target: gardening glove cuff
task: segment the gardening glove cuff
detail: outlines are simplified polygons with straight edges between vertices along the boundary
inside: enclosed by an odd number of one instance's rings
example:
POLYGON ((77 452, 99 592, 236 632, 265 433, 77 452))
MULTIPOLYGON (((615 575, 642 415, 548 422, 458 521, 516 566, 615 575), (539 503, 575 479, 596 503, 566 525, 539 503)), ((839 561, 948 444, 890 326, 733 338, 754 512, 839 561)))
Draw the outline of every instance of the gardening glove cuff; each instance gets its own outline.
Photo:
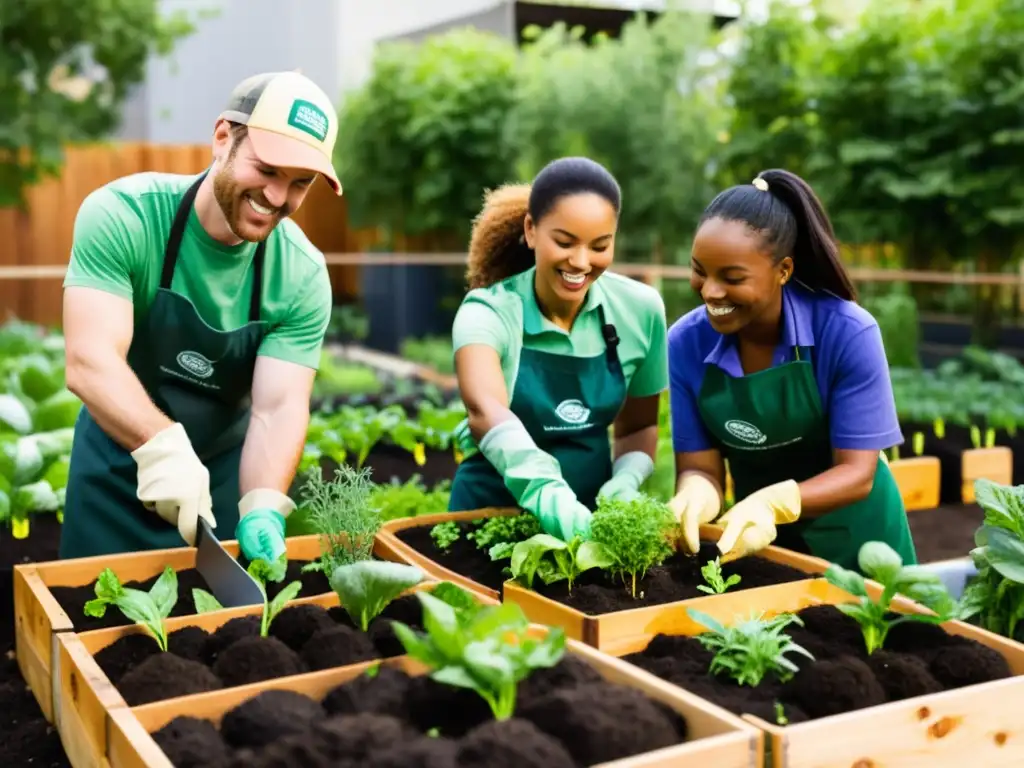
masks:
POLYGON ((165 522, 177 526, 180 534, 188 546, 194 546, 198 519, 205 519, 212 529, 216 527, 209 486, 209 473, 194 451, 183 425, 176 423, 158 433, 130 454, 137 464, 138 497, 145 507, 156 512, 165 522))
POLYGON ((285 540, 285 516, 276 510, 267 508, 260 508, 251 510, 240 519, 235 532, 242 555, 251 562, 258 559, 262 559, 272 563, 277 561, 286 551, 285 540))
POLYGON ((654 472, 654 462, 648 454, 642 451, 633 451, 620 456, 612 466, 612 477, 602 485, 597 495, 598 499, 629 501, 637 497, 641 486, 654 472))
POLYGON ((288 496, 275 489, 267 488, 257 488, 251 490, 242 497, 238 506, 240 520, 253 511, 260 509, 266 509, 275 511, 286 519, 296 507, 295 502, 288 496))
POLYGON ((668 505, 682 529, 682 539, 687 552, 694 554, 698 551, 700 546, 699 531, 700 525, 712 522, 718 515, 721 509, 721 498, 713 483, 701 474, 689 473, 684 476, 677 494, 669 501, 668 505))
POLYGON ((589 536, 590 511, 579 502, 574 492, 564 479, 556 459, 538 447, 520 420, 514 418, 496 425, 480 440, 480 450, 502 477, 506 486, 519 506, 537 517, 544 532, 569 541, 574 535, 589 536))

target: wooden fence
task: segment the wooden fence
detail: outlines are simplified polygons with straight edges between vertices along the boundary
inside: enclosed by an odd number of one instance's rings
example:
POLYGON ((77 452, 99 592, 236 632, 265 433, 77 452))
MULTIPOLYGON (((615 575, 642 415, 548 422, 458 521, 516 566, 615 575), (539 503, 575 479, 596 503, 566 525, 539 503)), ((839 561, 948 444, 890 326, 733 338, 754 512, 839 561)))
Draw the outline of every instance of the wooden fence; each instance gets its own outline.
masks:
MULTIPOLYGON (((0 279, 0 316, 16 316, 25 320, 53 324, 60 323, 63 268, 68 262, 76 213, 83 200, 90 192, 119 177, 145 171, 192 174, 202 171, 210 162, 210 145, 158 145, 138 143, 123 143, 68 148, 63 174, 29 189, 27 210, 0 209, 0 271, 9 279, 0 279)), ((294 218, 314 244, 324 252, 350 252, 367 246, 366 233, 353 233, 348 227, 344 196, 336 197, 324 182, 318 180, 294 218)), ((357 271, 354 267, 331 266, 331 274, 336 293, 351 294, 355 290, 357 271)))

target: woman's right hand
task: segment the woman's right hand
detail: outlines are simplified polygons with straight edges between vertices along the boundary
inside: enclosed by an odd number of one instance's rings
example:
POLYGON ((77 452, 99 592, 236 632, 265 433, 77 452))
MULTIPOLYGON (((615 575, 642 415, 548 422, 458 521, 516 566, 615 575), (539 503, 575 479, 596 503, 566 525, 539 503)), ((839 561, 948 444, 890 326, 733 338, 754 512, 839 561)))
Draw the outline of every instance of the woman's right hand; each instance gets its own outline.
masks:
POLYGON ((682 541, 688 554, 696 554, 700 547, 699 530, 700 525, 712 522, 721 512, 721 498, 715 485, 701 474, 691 473, 684 475, 677 493, 668 503, 682 529, 682 541))

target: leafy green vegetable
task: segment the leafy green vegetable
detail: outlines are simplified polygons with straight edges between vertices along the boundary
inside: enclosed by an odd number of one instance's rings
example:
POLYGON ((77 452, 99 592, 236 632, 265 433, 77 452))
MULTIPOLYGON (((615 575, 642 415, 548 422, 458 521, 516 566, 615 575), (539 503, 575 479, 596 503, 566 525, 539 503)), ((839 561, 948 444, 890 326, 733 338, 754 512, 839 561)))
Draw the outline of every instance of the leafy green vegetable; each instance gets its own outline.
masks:
POLYGON ((608 568, 629 583, 631 595, 636 598, 638 576, 641 580, 650 568, 659 565, 674 552, 672 544, 673 534, 677 527, 675 517, 666 505, 643 494, 632 501, 600 500, 591 520, 591 540, 601 545, 615 562, 608 568))
POLYGON ((814 661, 814 656, 801 646, 793 642, 782 630, 791 623, 802 625, 802 621, 794 614, 780 614, 769 620, 757 616, 727 627, 708 614, 692 609, 687 609, 689 616, 710 630, 697 636, 702 645, 715 653, 710 666, 711 674, 726 674, 740 685, 758 686, 769 672, 782 681, 787 681, 799 668, 785 656, 789 653, 799 653, 814 661))
POLYGON ((445 553, 460 537, 460 531, 457 523, 452 521, 436 524, 431 528, 430 535, 436 547, 445 553))
POLYGON ((201 614, 218 610, 221 610, 225 607, 218 601, 216 597, 209 592, 198 588, 192 588, 192 594, 193 600, 197 614, 201 614))
POLYGON ((272 621, 285 606, 287 602, 297 597, 302 587, 301 581, 293 581, 283 588, 272 600, 268 601, 266 586, 268 582, 282 582, 287 572, 287 553, 283 555, 274 563, 261 559, 252 560, 247 571, 259 587, 264 599, 264 607, 261 623, 261 636, 267 637, 272 621))
POLYGON ((115 605, 126 618, 144 627, 157 642, 162 651, 167 651, 167 636, 164 620, 171 614, 178 597, 177 573, 168 565, 148 592, 123 586, 112 569, 108 568, 99 575, 94 588, 96 598, 87 602, 84 607, 84 612, 88 617, 103 618, 108 605, 115 605))
MULTIPOLYGON (((534 578, 538 575, 547 585, 566 579, 570 593, 574 583, 582 573, 593 568, 605 568, 613 565, 615 561, 598 542, 585 541, 577 535, 569 543, 543 532, 515 545, 510 552, 512 577, 531 590, 534 578)), ((507 550, 508 544, 497 544, 492 550, 492 559, 498 559, 496 555, 507 550)))
POLYGON ((498 544, 516 544, 542 532, 540 525, 536 517, 531 514, 524 513, 519 515, 490 517, 479 522, 478 526, 467 534, 467 538, 473 541, 478 549, 489 551, 498 544))
POLYGON ((938 624, 958 617, 959 606, 946 590, 938 576, 918 566, 904 566, 899 555, 887 543, 874 541, 865 543, 858 552, 858 564, 861 570, 883 586, 883 592, 877 601, 871 599, 867 592, 864 576, 834 564, 827 569, 824 576, 832 584, 860 599, 856 602, 839 604, 837 608, 860 624, 865 641, 866 649, 869 654, 883 647, 888 633, 893 626, 910 621, 938 624), (934 614, 904 614, 896 618, 889 618, 891 600, 899 593, 933 610, 934 614))
POLYGON ((706 582, 706 585, 698 585, 696 589, 709 594, 722 594, 730 588, 741 581, 741 577, 737 574, 732 574, 727 579, 723 579, 721 568, 720 558, 716 558, 701 568, 701 573, 706 582))
POLYGON ((405 624, 393 622, 393 629, 409 655, 430 667, 433 680, 449 685, 474 690, 487 702, 497 720, 512 718, 515 710, 517 685, 536 669, 556 666, 564 653, 565 637, 563 629, 551 628, 542 640, 530 636, 528 620, 519 606, 513 603, 505 603, 495 606, 477 606, 476 610, 458 609, 425 591, 416 594, 422 604, 425 633, 417 633, 405 624))
POLYGON ((338 594, 341 605, 359 628, 367 632, 370 623, 395 599, 405 591, 421 582, 426 577, 422 571, 414 566, 390 562, 369 560, 340 566, 335 569, 330 579, 331 588, 338 594))

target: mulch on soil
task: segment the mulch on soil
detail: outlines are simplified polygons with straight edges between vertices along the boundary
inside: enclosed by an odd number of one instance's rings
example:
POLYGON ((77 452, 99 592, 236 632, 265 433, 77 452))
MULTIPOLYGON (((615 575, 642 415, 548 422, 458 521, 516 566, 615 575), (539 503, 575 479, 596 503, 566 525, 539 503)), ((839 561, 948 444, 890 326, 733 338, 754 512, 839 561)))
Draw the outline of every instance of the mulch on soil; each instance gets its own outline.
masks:
POLYGON ((797 613, 806 626, 790 625, 783 631, 815 657, 813 662, 796 652, 787 655, 801 670, 786 684, 768 676, 755 688, 738 685, 726 676, 712 676, 708 671, 713 655, 696 638, 656 635, 644 652, 627 656, 623 659, 738 714, 751 714, 775 724, 777 701, 789 723, 797 723, 923 695, 1004 678, 1012 675, 1005 659, 996 651, 968 638, 948 634, 940 627, 911 621, 892 628, 883 648, 868 656, 860 628, 855 621, 831 605, 813 606, 797 613))
POLYGON ((664 705, 628 687, 606 682, 586 663, 567 654, 555 668, 538 670, 518 686, 515 718, 497 723, 482 698, 470 690, 451 687, 384 666, 374 675, 364 675, 331 690, 321 703, 289 691, 266 691, 225 713, 219 730, 209 721, 181 715, 154 734, 154 738, 177 768, 334 768, 360 765, 370 768, 408 768, 416 765, 447 768, 577 768, 615 760, 684 742, 689 728, 684 718, 664 705))

